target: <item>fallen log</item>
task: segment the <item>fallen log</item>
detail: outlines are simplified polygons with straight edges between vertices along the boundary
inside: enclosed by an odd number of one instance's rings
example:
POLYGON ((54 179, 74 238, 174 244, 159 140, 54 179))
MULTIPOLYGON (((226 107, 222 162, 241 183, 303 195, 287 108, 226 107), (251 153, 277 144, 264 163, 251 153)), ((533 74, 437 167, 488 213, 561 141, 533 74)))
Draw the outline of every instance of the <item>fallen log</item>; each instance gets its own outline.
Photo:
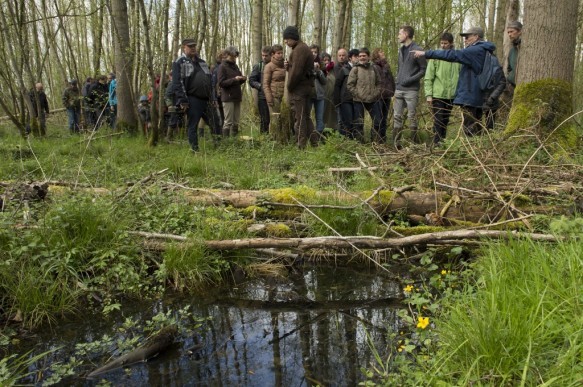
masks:
POLYGON ((205 190, 188 191, 184 193, 191 202, 198 205, 225 205, 237 208, 260 207, 289 207, 289 216, 295 216, 305 208, 323 208, 343 210, 351 210, 361 206, 367 206, 380 215, 386 215, 402 212, 407 215, 423 216, 434 213, 450 219, 482 223, 486 223, 528 214, 542 214, 549 215, 566 214, 570 211, 568 206, 538 204, 534 203, 514 203, 511 209, 504 208, 506 203, 501 201, 494 195, 481 197, 476 199, 462 196, 452 205, 452 195, 444 191, 430 192, 403 192, 399 193, 388 190, 381 190, 371 198, 369 191, 353 195, 341 192, 312 192, 308 194, 290 189, 257 191, 253 190, 234 190, 209 192, 205 190), (514 208, 519 209, 522 213, 518 215, 512 212, 514 208), (341 203, 344 205, 334 205, 330 202, 341 203))
POLYGON ((91 372, 87 377, 92 378, 109 371, 134 364, 140 362, 144 362, 156 356, 168 348, 172 344, 177 333, 177 328, 175 325, 171 325, 162 329, 153 336, 148 339, 145 344, 91 372))
MULTIPOLYGON (((286 249, 295 249, 306 250, 319 248, 326 249, 380 249, 409 247, 416 245, 441 244, 445 241, 456 243, 460 241, 490 239, 496 239, 529 238, 536 241, 557 242, 562 239, 551 234, 528 233, 512 231, 472 230, 461 230, 435 232, 396 238, 385 238, 369 236, 351 236, 341 237, 335 236, 304 238, 256 238, 229 240, 209 240, 202 242, 209 250, 230 250, 267 248, 286 249)), ((184 242, 190 241, 186 237, 175 235, 140 232, 130 232, 148 239, 163 239, 184 242)), ((148 247, 155 248, 156 244, 148 247)))

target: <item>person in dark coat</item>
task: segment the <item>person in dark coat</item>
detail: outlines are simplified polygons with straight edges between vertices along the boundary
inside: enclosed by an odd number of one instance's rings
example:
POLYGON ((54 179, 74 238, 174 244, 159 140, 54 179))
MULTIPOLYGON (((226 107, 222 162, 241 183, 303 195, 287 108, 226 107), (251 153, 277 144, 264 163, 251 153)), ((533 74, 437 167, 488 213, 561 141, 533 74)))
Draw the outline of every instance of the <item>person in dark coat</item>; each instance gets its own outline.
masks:
POLYGON ((270 118, 269 109, 262 85, 265 66, 271 62, 271 46, 263 46, 261 53, 262 60, 253 67, 251 74, 249 77, 249 83, 251 87, 257 90, 257 100, 260 119, 260 129, 261 133, 268 133, 269 129, 270 118))
POLYGON ((211 74, 210 70, 206 62, 198 57, 196 49, 197 42, 194 39, 188 38, 182 41, 182 45, 183 55, 173 62, 172 67, 172 90, 175 96, 177 105, 187 114, 188 120, 188 139, 192 152, 196 152, 199 150, 198 139, 198 125, 201 118, 205 120, 216 132, 218 119, 215 109, 216 103, 212 89, 211 74))
POLYGON ((297 144, 300 149, 306 149, 308 140, 313 147, 318 145, 319 137, 315 130, 313 122, 309 114, 310 110, 310 99, 313 91, 315 78, 312 52, 306 44, 300 40, 300 35, 296 26, 287 26, 283 32, 283 36, 285 44, 292 49, 287 65, 288 77, 287 87, 289 95, 289 99, 295 120, 294 127, 297 138, 297 144))
POLYGON ((46 135, 46 116, 50 113, 48 100, 46 95, 44 91, 44 87, 42 83, 36 83, 34 89, 29 92, 29 97, 32 104, 31 120, 27 127, 27 133, 30 133, 31 128, 34 124, 33 121, 37 121, 39 126, 39 133, 42 137, 46 135))
POLYGON ((497 70, 502 73, 500 75, 499 73, 500 81, 496 87, 489 92, 485 93, 484 98, 483 113, 485 117, 486 123, 486 129, 490 131, 494 129, 495 123, 496 113, 500 106, 500 97, 506 88, 507 86, 507 81, 503 73, 502 67, 497 70))
POLYGON ((241 85, 247 81, 247 77, 243 75, 236 63, 239 53, 236 47, 230 46, 224 50, 224 59, 220 67, 218 74, 218 83, 220 90, 221 98, 225 115, 225 119, 222 130, 223 137, 234 136, 238 134, 240 118, 240 114, 242 98, 242 90, 241 85))
POLYGON ((380 129, 380 139, 386 139, 386 135, 388 124, 388 117, 390 109, 391 100, 395 92, 395 80, 390 66, 386 59, 384 51, 380 48, 375 48, 372 52, 372 61, 381 76, 380 89, 381 87, 381 95, 378 102, 381 116, 380 129))
POLYGON ((347 136, 348 138, 355 139, 354 127, 356 114, 354 110, 353 97, 347 86, 348 78, 351 71, 358 61, 359 49, 351 49, 348 53, 348 62, 342 66, 338 68, 338 72, 336 72, 336 76, 333 100, 335 105, 339 108, 341 121, 340 130, 340 134, 347 136))
POLYGON ((401 137, 405 120, 403 115, 406 106, 412 140, 415 143, 420 143, 420 139, 418 135, 418 125, 416 112, 419 98, 420 82, 424 76, 426 69, 426 60, 421 57, 413 57, 410 53, 415 50, 422 50, 413 40, 414 34, 414 29, 410 26, 403 26, 399 29, 398 36, 399 42, 403 45, 399 48, 398 59, 398 68, 395 81, 396 87, 395 93, 394 110, 393 144, 397 149, 401 149, 401 137))
POLYGON ((71 79, 68 86, 63 93, 62 100, 63 104, 67 111, 68 115, 68 126, 70 133, 79 133, 80 131, 81 96, 80 91, 78 87, 78 83, 76 79, 71 79))
POLYGON ((481 133, 481 127, 480 122, 483 114, 484 94, 479 85, 478 76, 481 72, 486 58, 486 52, 494 53, 495 47, 494 43, 483 41, 485 31, 480 27, 472 27, 460 34, 464 39, 465 48, 460 50, 429 50, 425 51, 417 50, 411 53, 416 57, 420 57, 424 56, 429 59, 438 59, 453 62, 457 62, 462 64, 460 71, 456 94, 453 103, 462 107, 463 114, 463 121, 464 131, 467 136, 473 136, 481 133))
POLYGON ((104 120, 108 115, 107 109, 108 107, 109 91, 107 83, 107 77, 104 75, 100 75, 92 85, 89 90, 88 100, 92 110, 92 117, 91 121, 95 127, 89 129, 96 130, 104 121, 104 120))

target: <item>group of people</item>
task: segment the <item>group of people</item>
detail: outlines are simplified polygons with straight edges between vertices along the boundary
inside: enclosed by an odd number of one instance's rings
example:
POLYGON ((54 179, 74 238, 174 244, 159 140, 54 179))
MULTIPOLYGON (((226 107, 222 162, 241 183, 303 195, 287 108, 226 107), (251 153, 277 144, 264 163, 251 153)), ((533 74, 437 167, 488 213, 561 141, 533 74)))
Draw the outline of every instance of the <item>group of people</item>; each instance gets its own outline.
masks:
MULTIPOLYGON (((469 136, 480 134, 482 127, 492 129, 501 94, 507 88, 512 95, 515 84, 522 29, 521 22, 513 21, 507 25, 507 33, 513 44, 508 60, 508 67, 496 86, 487 92, 478 87, 478 76, 482 71, 487 53, 493 55, 495 45, 484 40, 484 30, 474 26, 460 34, 464 40, 464 49, 454 49, 453 35, 447 31, 440 36, 440 50, 423 50, 413 41, 414 29, 410 26, 402 26, 398 33, 399 48, 397 73, 394 77, 382 48, 338 49, 336 62, 316 45, 309 46, 301 40, 298 28, 289 25, 283 32, 284 42, 292 51, 286 60, 283 45, 263 46, 260 62, 254 65, 249 79, 243 75, 236 62, 239 55, 237 48, 230 46, 221 51, 212 67, 198 56, 196 40, 187 38, 182 41, 182 54, 172 65, 172 70, 164 84, 165 117, 167 138, 171 139, 186 119, 188 140, 192 151, 198 151, 199 121, 204 119, 216 137, 236 136, 239 130, 243 86, 248 80, 251 88, 256 89, 261 132, 268 133, 272 114, 281 113, 281 105, 286 89, 294 126, 294 135, 298 147, 315 146, 323 139, 324 126, 332 127, 347 137, 363 142, 365 110, 371 116, 371 142, 386 143, 389 112, 394 97, 392 145, 400 150, 404 122, 408 119, 412 142, 420 143, 416 111, 423 80, 425 98, 433 114, 433 143, 437 145, 444 140, 453 106, 458 104, 462 108, 464 132, 469 136), (310 116, 313 108, 316 121, 315 126, 310 116), (486 115, 486 125, 481 124, 482 115, 486 115)), ((106 119, 113 129, 116 123, 117 105, 115 73, 88 79, 80 91, 77 80, 72 78, 61 96, 69 118, 69 131, 79 133, 82 106, 86 125, 95 128, 106 119)), ((47 99, 40 82, 30 94, 34 114, 44 129, 46 116, 49 112, 47 99)), ((149 98, 142 96, 137 108, 146 130, 149 123, 149 98)))
POLYGON ((83 112, 85 126, 89 129, 97 129, 102 123, 107 121, 112 128, 115 128, 117 113, 117 94, 116 96, 117 82, 114 72, 107 75, 102 75, 95 78, 88 77, 82 89, 80 90, 77 79, 70 79, 67 86, 64 90, 62 96, 62 102, 68 114, 68 128, 71 133, 80 133, 81 129, 81 113, 83 112))

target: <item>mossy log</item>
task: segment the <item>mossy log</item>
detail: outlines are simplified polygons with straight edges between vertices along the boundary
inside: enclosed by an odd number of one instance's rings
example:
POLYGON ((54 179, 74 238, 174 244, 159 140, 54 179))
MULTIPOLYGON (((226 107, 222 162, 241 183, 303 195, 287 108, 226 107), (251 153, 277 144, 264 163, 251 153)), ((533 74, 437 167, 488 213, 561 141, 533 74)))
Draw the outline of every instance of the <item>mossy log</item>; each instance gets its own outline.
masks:
MULTIPOLYGON (((370 192, 363 192, 357 197, 343 193, 335 192, 320 192, 304 188, 296 189, 287 188, 283 189, 257 191, 253 190, 230 190, 218 191, 200 190, 184 192, 190 200, 199 205, 225 205, 243 209, 253 208, 257 214, 268 213, 272 216, 277 215, 281 217, 295 217, 306 208, 327 208, 333 210, 349 210, 361 207, 370 208, 382 216, 400 212, 408 216, 414 215, 423 217, 429 214, 437 214, 441 217, 478 223, 490 222, 513 217, 504 208, 505 204, 493 196, 476 199, 468 198, 463 200, 442 191, 432 192, 404 192, 400 194, 387 190, 381 190, 375 193, 370 192), (335 204, 320 204, 322 203, 337 203, 335 204)), ((525 199, 520 203, 513 202, 513 208, 518 208, 525 213, 546 214, 563 214, 568 213, 570 209, 557 206, 534 204, 525 199)))
POLYGON ((147 340, 145 344, 126 354, 112 361, 88 374, 87 378, 92 378, 106 372, 140 362, 146 361, 162 352, 172 345, 177 332, 177 327, 173 325, 164 328, 147 340))

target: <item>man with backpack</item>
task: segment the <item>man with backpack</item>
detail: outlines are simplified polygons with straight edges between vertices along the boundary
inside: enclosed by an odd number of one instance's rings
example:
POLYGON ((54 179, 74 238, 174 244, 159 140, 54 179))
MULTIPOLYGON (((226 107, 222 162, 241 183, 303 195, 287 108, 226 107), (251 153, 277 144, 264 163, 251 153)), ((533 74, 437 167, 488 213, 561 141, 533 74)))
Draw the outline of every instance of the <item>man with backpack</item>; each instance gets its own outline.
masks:
POLYGON ((479 135, 481 131, 480 121, 483 113, 484 97, 489 90, 487 88, 497 86, 495 75, 500 73, 496 70, 500 65, 495 66, 495 57, 493 53, 496 47, 493 43, 484 41, 484 30, 480 27, 472 27, 460 34, 464 40, 465 48, 460 50, 432 50, 422 51, 418 50, 412 51, 412 55, 419 57, 424 56, 429 59, 438 59, 462 64, 460 71, 454 104, 461 106, 463 113, 463 121, 464 131, 467 136, 479 135), (482 71, 488 67, 488 71, 482 71))

